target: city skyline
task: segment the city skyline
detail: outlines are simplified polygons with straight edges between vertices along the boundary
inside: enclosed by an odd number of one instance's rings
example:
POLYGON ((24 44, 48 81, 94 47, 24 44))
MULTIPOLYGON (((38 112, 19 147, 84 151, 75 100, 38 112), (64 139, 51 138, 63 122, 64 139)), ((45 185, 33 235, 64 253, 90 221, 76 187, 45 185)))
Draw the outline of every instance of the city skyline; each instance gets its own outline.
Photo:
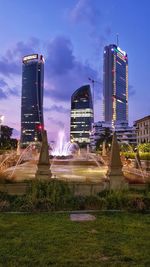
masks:
POLYGON ((149 1, 145 1, 145 5, 138 3, 135 0, 124 3, 118 1, 102 1, 100 6, 99 1, 81 0, 77 1, 73 0, 55 1, 55 3, 50 3, 46 0, 42 3, 38 3, 34 0, 30 1, 30 9, 34 11, 30 14, 28 5, 17 0, 12 3, 9 1, 1 2, 2 15, 0 19, 0 26, 6 30, 1 34, 0 55, 0 114, 5 116, 4 124, 14 128, 14 135, 20 137, 21 83, 21 60, 24 55, 34 53, 43 54, 46 60, 45 65, 45 82, 44 111, 45 127, 48 131, 49 139, 53 141, 59 129, 65 127, 69 137, 70 113, 70 103, 71 95, 76 89, 83 85, 88 83, 88 76, 99 82, 95 86, 95 105, 94 109, 95 113, 95 121, 101 120, 102 110, 103 54, 104 46, 116 42, 116 33, 119 33, 119 46, 129 54, 129 119, 130 125, 135 120, 150 114, 149 74, 149 67, 147 57, 147 52, 149 48, 150 38, 147 34, 150 23, 148 9, 150 5, 149 1), (9 15, 9 21, 5 20, 9 15))

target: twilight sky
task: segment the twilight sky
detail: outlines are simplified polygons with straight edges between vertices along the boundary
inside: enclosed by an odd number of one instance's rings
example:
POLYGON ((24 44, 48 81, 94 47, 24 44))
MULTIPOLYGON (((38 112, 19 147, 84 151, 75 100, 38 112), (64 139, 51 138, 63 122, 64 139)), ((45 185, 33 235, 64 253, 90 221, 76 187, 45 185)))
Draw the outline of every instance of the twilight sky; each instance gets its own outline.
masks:
POLYGON ((119 33, 119 46, 128 53, 129 65, 129 118, 130 126, 136 119, 150 114, 150 28, 150 0, 78 0, 28 0, 24 1, 18 0, 0 0, 0 9, 1 13, 0 18, 1 39, 0 46, 0 115, 5 115, 5 122, 4 124, 14 128, 14 136, 19 137, 20 132, 21 102, 21 73, 22 67, 21 60, 24 55, 32 53, 40 53, 44 55, 45 61, 45 78, 44 111, 45 127, 48 131, 49 140, 55 140, 57 133, 61 128, 65 128, 67 136, 69 132, 70 114, 70 99, 71 95, 76 89, 84 84, 89 83, 88 76, 99 82, 95 84, 95 121, 102 120, 102 101, 103 49, 105 45, 116 42, 116 33, 119 33))

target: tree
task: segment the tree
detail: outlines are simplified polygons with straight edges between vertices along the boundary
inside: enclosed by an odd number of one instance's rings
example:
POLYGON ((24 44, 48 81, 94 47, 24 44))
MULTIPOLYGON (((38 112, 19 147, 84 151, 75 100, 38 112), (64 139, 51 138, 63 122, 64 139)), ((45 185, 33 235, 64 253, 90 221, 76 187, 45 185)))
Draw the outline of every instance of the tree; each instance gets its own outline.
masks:
POLYGON ((144 144, 139 144, 138 147, 139 151, 142 152, 150 152, 150 143, 142 143, 144 144))
POLYGON ((126 143, 121 143, 120 148, 121 152, 133 152, 135 147, 135 145, 126 143))
POLYGON ((112 142, 112 132, 109 127, 107 127, 103 130, 105 131, 101 134, 99 139, 97 140, 96 145, 96 150, 100 150, 100 145, 101 147, 104 141, 106 145, 106 148, 109 148, 109 144, 113 143, 112 142))
POLYGON ((0 149, 7 149, 16 148, 17 146, 17 139, 11 139, 12 134, 13 130, 14 129, 7 126, 3 126, 2 124, 1 129, 0 145, 0 149))

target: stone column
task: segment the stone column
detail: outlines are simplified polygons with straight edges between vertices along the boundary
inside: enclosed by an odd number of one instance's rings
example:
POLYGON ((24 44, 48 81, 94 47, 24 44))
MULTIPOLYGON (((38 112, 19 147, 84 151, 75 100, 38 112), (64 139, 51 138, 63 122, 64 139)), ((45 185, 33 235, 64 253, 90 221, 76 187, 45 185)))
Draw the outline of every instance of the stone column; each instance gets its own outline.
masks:
POLYGON ((37 165, 37 171, 35 175, 35 178, 37 179, 44 180, 42 179, 46 180, 50 179, 52 175, 51 173, 50 166, 49 154, 48 147, 47 134, 46 130, 43 130, 42 137, 42 145, 39 158, 39 161, 37 165))
POLYGON ((110 180, 110 190, 119 190, 127 188, 127 184, 124 177, 122 169, 122 164, 120 156, 120 152, 118 143, 116 134, 114 131, 113 137, 111 151, 110 160, 108 168, 107 176, 110 180))
POLYGON ((16 155, 19 156, 20 156, 21 152, 20 154, 21 151, 20 150, 20 140, 18 140, 17 145, 16 155))
POLYGON ((106 146, 106 142, 104 141, 103 140, 102 149, 102 156, 105 157, 107 156, 106 146))

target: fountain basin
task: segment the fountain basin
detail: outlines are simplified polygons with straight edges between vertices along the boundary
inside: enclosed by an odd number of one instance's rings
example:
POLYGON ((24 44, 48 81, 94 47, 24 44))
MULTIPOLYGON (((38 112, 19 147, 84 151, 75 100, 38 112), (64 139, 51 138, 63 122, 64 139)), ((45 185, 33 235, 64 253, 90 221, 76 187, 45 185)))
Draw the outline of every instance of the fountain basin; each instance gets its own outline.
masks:
MULTIPOLYGON (((82 166, 80 165, 85 166, 83 165, 90 166, 96 166, 97 168, 97 163, 93 160, 85 160, 87 159, 80 161, 82 160, 75 160, 59 159, 60 160, 55 159, 51 161, 51 164, 54 165, 73 165, 73 166, 77 165, 82 166)), ((103 168, 102 164, 99 160, 99 163, 102 167, 103 168)))
MULTIPOLYGON (((107 167, 103 166, 101 168, 97 166, 95 162, 93 161, 78 161, 56 160, 51 163, 51 166, 52 178, 56 178, 61 179, 67 181, 73 181, 84 182, 88 181, 97 182, 101 182, 105 179, 107 171, 107 167)), ((31 161, 17 166, 14 175, 13 179, 16 181, 21 181, 35 179, 35 175, 37 168, 37 161, 31 161)), ((14 167, 11 167, 6 170, 7 175, 11 175, 12 171, 13 171, 14 167)))

